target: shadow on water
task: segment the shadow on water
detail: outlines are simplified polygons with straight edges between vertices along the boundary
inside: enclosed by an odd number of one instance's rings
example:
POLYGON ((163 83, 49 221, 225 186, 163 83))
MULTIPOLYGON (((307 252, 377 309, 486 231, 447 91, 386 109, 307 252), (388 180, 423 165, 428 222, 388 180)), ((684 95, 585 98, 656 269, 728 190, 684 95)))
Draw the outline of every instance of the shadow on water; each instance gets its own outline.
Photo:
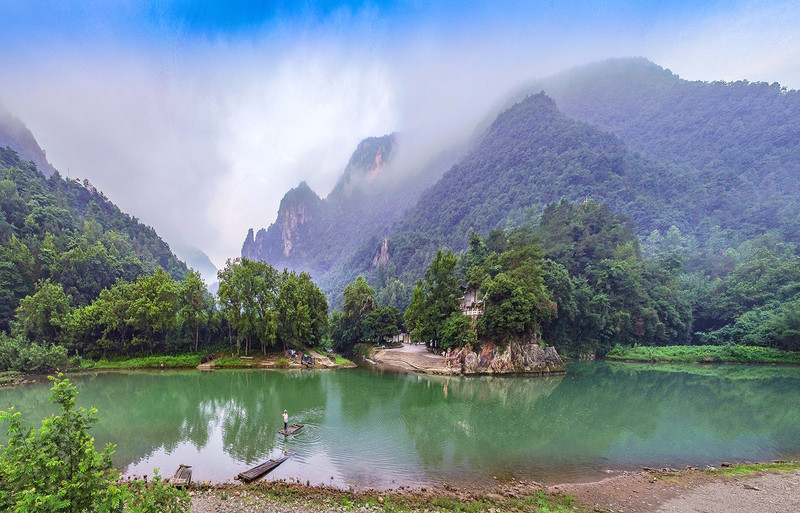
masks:
MULTIPOLYGON (((271 474, 271 479, 295 477, 305 482, 377 487, 449 482, 520 478, 551 482, 597 478, 609 470, 711 463, 727 460, 766 460, 800 455, 800 368, 737 366, 652 366, 595 362, 570 363, 565 377, 441 377, 365 371, 273 371, 251 370, 98 373, 72 377, 79 389, 78 404, 98 408, 101 421, 91 429, 98 443, 117 442, 116 464, 134 474, 151 473, 154 466, 167 475, 180 463, 194 464, 195 480, 227 481, 244 469, 291 448, 299 453, 271 474), (289 438, 278 435, 283 408, 289 409, 290 420, 307 426, 289 438)), ((13 403, 28 419, 42 419, 54 411, 48 402, 49 384, 31 384, 0 391, 0 409, 13 403)))

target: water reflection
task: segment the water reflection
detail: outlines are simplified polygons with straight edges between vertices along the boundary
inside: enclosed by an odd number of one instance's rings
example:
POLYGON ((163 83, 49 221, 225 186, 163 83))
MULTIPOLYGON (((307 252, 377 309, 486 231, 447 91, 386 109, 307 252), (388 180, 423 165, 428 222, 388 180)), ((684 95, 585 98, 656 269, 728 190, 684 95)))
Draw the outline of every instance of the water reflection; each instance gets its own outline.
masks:
MULTIPOLYGON (((305 482, 380 487, 436 481, 484 480, 515 477, 551 482, 598 477, 607 469, 713 463, 723 460, 766 460, 800 455, 800 368, 757 367, 651 367, 597 362, 570 364, 567 375, 546 378, 440 377, 364 371, 296 371, 136 372, 88 374, 73 378, 79 389, 78 403, 99 408, 101 421, 92 430, 98 443, 117 442, 116 464, 134 474, 151 474, 154 466, 169 475, 179 463, 193 464, 195 480, 226 481, 250 466, 292 448, 298 454, 276 470, 270 478, 295 477, 305 482), (283 408, 289 409, 290 421, 307 425, 294 437, 278 436, 283 408)), ((0 390, 0 409, 12 404, 36 422, 54 411, 47 400, 49 384, 34 384, 0 390)))

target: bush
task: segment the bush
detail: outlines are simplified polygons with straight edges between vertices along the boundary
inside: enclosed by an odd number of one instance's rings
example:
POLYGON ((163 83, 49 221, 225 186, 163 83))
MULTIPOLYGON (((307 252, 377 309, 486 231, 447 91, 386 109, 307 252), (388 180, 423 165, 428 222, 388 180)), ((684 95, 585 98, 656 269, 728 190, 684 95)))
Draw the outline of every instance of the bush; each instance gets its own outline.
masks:
POLYGON ((128 503, 128 511, 147 513, 161 511, 173 513, 188 511, 189 503, 185 493, 161 484, 160 480, 153 486, 135 482, 125 485, 119 484, 120 473, 112 468, 113 445, 108 444, 102 452, 96 452, 93 438, 87 433, 90 426, 97 421, 96 409, 75 408, 76 389, 68 379, 49 377, 54 383, 50 400, 59 406, 59 414, 43 420, 41 428, 34 430, 23 422, 19 413, 11 408, 7 411, 0 411, 0 421, 8 424, 8 444, 0 447, 0 511, 12 511, 21 513, 46 512, 122 512, 128 503))
POLYGON ((24 372, 40 372, 64 368, 68 362, 66 348, 55 344, 49 345, 33 343, 21 336, 9 336, 0 332, 0 371, 9 370, 24 372))
POLYGON ((275 362, 274 366, 277 368, 284 369, 288 369, 290 365, 290 363, 287 359, 283 358, 278 358, 275 362))
POLYGON ((163 368, 190 368, 197 367, 200 363, 200 355, 186 354, 188 355, 169 356, 165 355, 159 356, 152 356, 123 359, 114 359, 109 361, 103 360, 98 361, 96 365, 99 368, 116 368, 133 369, 152 368, 156 369, 163 368))

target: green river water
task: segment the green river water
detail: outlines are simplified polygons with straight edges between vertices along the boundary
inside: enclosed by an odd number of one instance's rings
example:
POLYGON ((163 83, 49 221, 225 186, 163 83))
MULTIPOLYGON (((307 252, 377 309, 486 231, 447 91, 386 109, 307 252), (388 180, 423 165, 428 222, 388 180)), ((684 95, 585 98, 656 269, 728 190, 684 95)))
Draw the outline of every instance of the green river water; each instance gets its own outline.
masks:
MULTIPOLYGON (((99 445, 116 442, 115 464, 129 474, 152 475, 154 466, 169 476, 180 463, 193 465, 194 481, 228 482, 239 472, 291 448, 298 453, 268 476, 348 487, 388 488, 446 482, 460 484, 517 478, 550 483, 596 479, 619 471, 648 467, 716 465, 723 461, 763 461, 800 457, 800 367, 746 366, 654 366, 599 362, 575 362, 567 365, 567 375, 548 377, 437 377, 358 370, 280 371, 246 370, 138 372, 110 372, 70 376, 79 389, 78 405, 98 408, 100 421, 91 431, 99 445), (305 429, 288 439, 276 433, 283 427, 281 413, 288 408, 291 422, 305 423, 305 429)), ((35 383, 0 389, 0 410, 13 405, 36 424, 55 411, 48 401, 50 383, 35 383)))

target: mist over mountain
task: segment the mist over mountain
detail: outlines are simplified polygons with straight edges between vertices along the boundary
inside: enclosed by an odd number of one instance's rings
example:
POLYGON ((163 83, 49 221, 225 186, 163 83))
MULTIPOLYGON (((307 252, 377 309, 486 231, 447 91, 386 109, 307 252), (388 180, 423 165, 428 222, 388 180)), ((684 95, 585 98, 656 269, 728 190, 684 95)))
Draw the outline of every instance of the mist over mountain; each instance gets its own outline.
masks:
POLYGON ((387 274, 409 284, 420 276, 438 247, 465 250, 472 230, 485 237, 491 230, 535 221, 546 204, 564 199, 578 203, 590 198, 632 219, 641 238, 679 233, 683 251, 698 253, 720 251, 760 234, 773 233, 790 242, 800 242, 800 205, 797 200, 800 171, 800 94, 775 84, 686 81, 644 58, 606 60, 536 82, 514 97, 460 159, 406 208, 387 208, 393 198, 414 198, 414 192, 400 185, 385 193, 372 189, 343 201, 340 194, 349 188, 353 169, 361 169, 359 176, 369 176, 376 168, 377 146, 360 146, 333 192, 324 201, 303 184, 285 196, 277 221, 267 230, 248 235, 242 255, 312 272, 329 295, 360 274, 371 276, 374 282, 386 282, 387 274))
POLYGON ((0 104, 0 148, 9 147, 16 151, 20 158, 35 163, 38 169, 46 176, 50 176, 56 172, 55 168, 47 161, 46 154, 41 148, 31 132, 22 121, 7 111, 0 104))
POLYGON ((310 271, 316 276, 324 277, 340 271, 343 263, 351 257, 354 248, 362 245, 379 247, 381 238, 388 234, 405 210, 413 206, 425 187, 434 182, 442 172, 437 169, 438 162, 411 170, 395 163, 395 158, 401 138, 397 133, 379 137, 371 137, 360 142, 335 186, 325 199, 321 198, 304 182, 287 192, 280 204, 277 220, 266 229, 249 230, 242 248, 242 257, 266 261, 274 266, 310 271))

